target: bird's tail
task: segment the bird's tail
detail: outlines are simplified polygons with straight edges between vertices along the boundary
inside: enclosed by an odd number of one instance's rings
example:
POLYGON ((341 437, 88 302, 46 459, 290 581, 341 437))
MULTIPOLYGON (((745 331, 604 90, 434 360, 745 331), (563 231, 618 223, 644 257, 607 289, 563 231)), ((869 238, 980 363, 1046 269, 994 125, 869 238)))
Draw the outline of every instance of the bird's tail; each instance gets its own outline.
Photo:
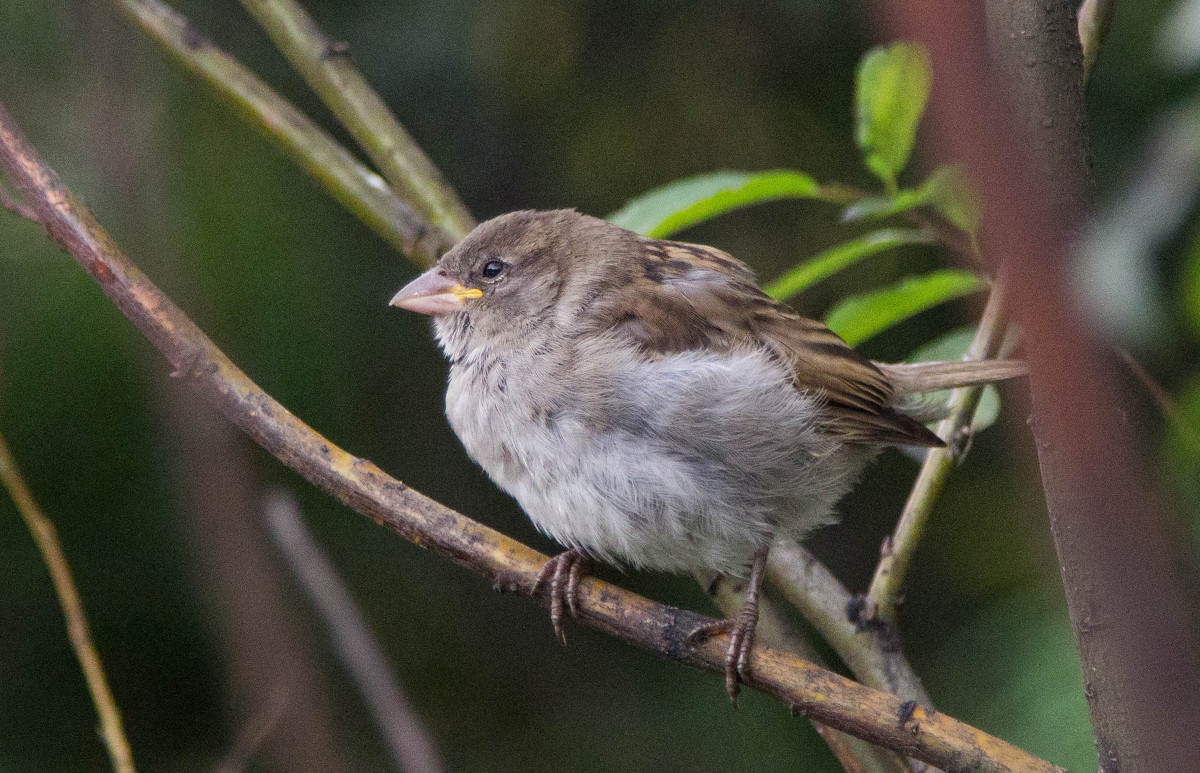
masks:
POLYGON ((989 383, 1027 375, 1026 362, 1019 360, 980 360, 976 361, 938 361, 892 364, 874 363, 891 382, 899 395, 913 395, 959 387, 989 383))

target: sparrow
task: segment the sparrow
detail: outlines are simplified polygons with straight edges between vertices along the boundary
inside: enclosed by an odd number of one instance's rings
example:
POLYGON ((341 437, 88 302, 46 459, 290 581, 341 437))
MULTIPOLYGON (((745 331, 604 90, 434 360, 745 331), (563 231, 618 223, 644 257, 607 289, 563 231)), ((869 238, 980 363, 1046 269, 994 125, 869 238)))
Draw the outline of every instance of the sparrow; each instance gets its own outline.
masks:
POLYGON ((921 393, 1021 376, 1025 366, 1011 361, 880 364, 863 358, 822 323, 806 318, 762 292, 748 266, 714 247, 648 238, 573 210, 513 212, 482 223, 390 301, 396 307, 433 316, 435 336, 449 361, 446 416, 468 453, 522 507, 537 528, 568 548, 545 565, 533 591, 549 590, 552 625, 562 641, 564 610, 577 615, 577 585, 594 561, 676 573, 702 571, 749 578, 747 595, 737 616, 696 628, 689 641, 727 633, 726 687, 734 703, 753 645, 761 585, 771 544, 780 537, 799 539, 835 519, 834 508, 869 461, 886 445, 939 447, 945 444, 921 422, 931 418, 921 393))

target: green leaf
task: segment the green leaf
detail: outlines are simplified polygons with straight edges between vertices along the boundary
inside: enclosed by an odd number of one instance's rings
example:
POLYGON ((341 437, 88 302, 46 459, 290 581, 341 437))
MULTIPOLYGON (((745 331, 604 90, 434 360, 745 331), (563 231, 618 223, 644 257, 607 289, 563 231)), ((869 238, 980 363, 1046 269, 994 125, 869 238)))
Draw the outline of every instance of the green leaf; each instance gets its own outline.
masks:
MULTIPOLYGON (((946 361, 957 361, 962 359, 975 336, 975 328, 967 327, 947 333, 920 347, 907 358, 907 362, 946 361)), ((998 418, 1000 410, 1000 395, 995 386, 989 385, 985 387, 971 424, 971 429, 976 432, 991 426, 998 418)), ((938 392, 930 393, 924 397, 932 404, 940 403, 945 404, 949 398, 950 389, 938 392)))
POLYGON ((947 301, 966 295, 983 288, 986 283, 974 274, 963 270, 943 269, 918 277, 911 277, 889 287, 844 299, 827 316, 826 323, 833 331, 854 346, 919 313, 947 301))
POLYGON ((964 169, 960 164, 941 166, 916 189, 902 189, 891 195, 864 198, 850 205, 843 211, 842 220, 846 222, 883 219, 922 206, 931 206, 950 223, 969 235, 974 243, 982 215, 982 206, 980 196, 967 177, 964 169))
POLYGON ((921 231, 913 229, 882 229, 830 248, 791 269, 782 276, 764 287, 767 294, 779 300, 784 300, 841 270, 846 268, 869 256, 888 249, 906 244, 933 243, 933 238, 921 231))
POLYGON ((974 244, 982 215, 982 204, 980 195, 967 176, 964 168, 958 164, 939 167, 922 185, 921 190, 925 192, 927 203, 933 207, 949 222, 969 235, 974 244))
POLYGON ((850 205, 843 211, 842 218, 843 222, 851 222, 863 220, 876 220, 892 216, 929 203, 929 197, 928 192, 922 189, 905 189, 897 191, 894 195, 864 198, 850 205))
POLYGON ((928 51, 918 43, 898 43, 872 49, 859 63, 856 80, 856 140, 863 152, 866 166, 884 182, 889 191, 896 191, 897 177, 907 164, 914 144, 916 129, 924 110, 932 84, 932 67, 928 51))
POLYGON ((812 199, 821 198, 821 187, 814 178, 801 172, 785 170, 776 170, 756 173, 730 172, 716 172, 680 180, 649 192, 628 202, 621 210, 607 218, 616 225, 652 238, 661 238, 730 211, 762 202, 789 198, 812 199))

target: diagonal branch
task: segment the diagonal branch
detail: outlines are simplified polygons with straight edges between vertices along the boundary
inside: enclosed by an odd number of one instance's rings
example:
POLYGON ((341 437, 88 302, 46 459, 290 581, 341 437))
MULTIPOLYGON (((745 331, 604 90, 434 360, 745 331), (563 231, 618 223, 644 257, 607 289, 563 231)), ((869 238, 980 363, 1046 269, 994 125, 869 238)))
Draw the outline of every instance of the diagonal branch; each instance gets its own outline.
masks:
MULTIPOLYGON (((893 535, 886 542, 867 595, 866 615, 867 619, 883 619, 894 624, 903 583, 928 519, 963 446, 962 435, 970 426, 983 391, 983 387, 964 387, 952 391, 949 400, 950 415, 939 424, 937 433, 946 443, 946 447, 930 449, 903 510, 893 535)), ((996 355, 1003 343, 1005 332, 1001 311, 1003 300, 1002 283, 996 280, 974 338, 964 358, 971 360, 987 359, 996 355)))
POLYGON ((437 169, 398 121, 387 106, 350 62, 347 44, 333 41, 322 32, 304 9, 294 0, 242 0, 243 5, 256 17, 275 43, 364 149, 398 193, 427 219, 445 231, 455 240, 464 237, 475 225, 473 218, 437 169))
POLYGON ((773 546, 766 576, 816 629, 835 650, 859 681, 876 689, 887 691, 930 708, 932 703, 921 682, 901 651, 898 633, 890 623, 866 617, 862 598, 853 596, 811 552, 797 542, 779 541, 773 546))
POLYGON ((100 719, 100 730, 114 770, 118 773, 135 773, 132 751, 124 731, 122 719, 104 671, 99 654, 92 639, 84 607, 53 523, 41 510, 20 473, 4 439, 0 436, 0 482, 5 486, 34 539, 48 569, 66 621, 69 640, 84 673, 88 688, 100 719))
MULTIPOLYGON (((903 758, 891 751, 866 743, 861 740, 824 726, 813 719, 812 725, 848 773, 907 773, 908 769, 903 758)), ((803 634, 792 625, 769 596, 760 597, 759 619, 757 629, 757 639, 761 644, 793 654, 811 663, 824 667, 825 663, 803 634)), ((742 608, 747 581, 718 575, 715 579, 698 572, 695 577, 719 609, 728 617, 734 617, 742 608)))
MULTIPOLYGON (((818 632, 834 650, 860 682, 876 689, 886 691, 931 710, 933 705, 919 678, 905 657, 895 625, 886 620, 866 618, 864 598, 853 596, 828 568, 798 542, 779 539, 772 548, 767 568, 767 578, 818 632)), ((923 770, 936 770, 913 764, 913 773, 923 770)))
MULTIPOLYGON (((24 138, 5 108, 0 104, 0 167, 23 193, 53 239, 86 270, 120 309, 172 363, 178 376, 189 378, 223 413, 269 452, 341 501, 411 541, 495 581, 503 588, 530 595, 546 557, 522 544, 445 507, 393 479, 369 461, 352 456, 315 432, 254 384, 116 246, 108 235, 24 138)), ((858 684, 785 653, 759 647, 752 655, 748 685, 827 725, 951 771, 1058 773, 1063 770, 952 718, 858 684)), ((726 645, 720 636, 694 648, 687 643, 687 636, 705 617, 659 604, 590 577, 579 588, 583 623, 680 662, 713 671, 723 671, 726 645)))
POLYGON ((187 19, 157 0, 115 0, 116 5, 185 67, 215 89, 232 107, 281 148, 339 202, 371 228, 416 263, 430 266, 450 243, 448 236, 426 220, 392 190, 380 176, 357 161, 343 146, 234 58, 216 46, 187 19))
POLYGON ((331 562, 305 527, 299 504, 290 492, 279 490, 264 496, 262 510, 272 538, 298 582, 314 606, 325 627, 340 660, 353 679, 387 745, 398 768, 405 773, 440 773, 445 768, 432 736, 408 701, 380 646, 346 586, 331 562))

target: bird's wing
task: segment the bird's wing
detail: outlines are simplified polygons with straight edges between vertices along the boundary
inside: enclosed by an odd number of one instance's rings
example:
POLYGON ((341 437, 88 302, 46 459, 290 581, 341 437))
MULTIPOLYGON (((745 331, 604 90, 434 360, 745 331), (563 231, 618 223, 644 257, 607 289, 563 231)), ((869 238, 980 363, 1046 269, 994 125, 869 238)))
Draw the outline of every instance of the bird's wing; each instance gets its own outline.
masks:
POLYGON ((706 348, 718 351, 760 347, 787 369, 796 389, 817 396, 826 406, 824 430, 852 442, 938 446, 944 444, 923 425, 893 408, 894 388, 886 376, 824 325, 801 316, 761 291, 749 269, 724 251, 701 245, 645 239, 630 277, 604 322, 612 330, 635 341, 650 356, 706 348))

